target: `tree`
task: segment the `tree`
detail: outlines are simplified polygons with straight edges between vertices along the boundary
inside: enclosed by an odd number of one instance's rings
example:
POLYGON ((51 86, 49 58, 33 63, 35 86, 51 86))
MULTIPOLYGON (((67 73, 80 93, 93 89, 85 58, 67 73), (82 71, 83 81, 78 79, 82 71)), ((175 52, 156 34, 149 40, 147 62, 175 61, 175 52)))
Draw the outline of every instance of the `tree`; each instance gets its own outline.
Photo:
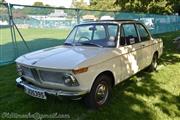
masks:
POLYGON ((130 0, 132 1, 126 0, 116 0, 115 4, 120 6, 121 7, 121 11, 128 11, 132 12, 133 11, 137 12, 150 13, 166 14, 169 14, 173 12, 172 6, 170 5, 168 0, 145 0, 147 1, 141 0, 130 0))
POLYGON ((90 6, 85 5, 83 4, 83 0, 79 1, 75 0, 73 0, 73 6, 77 8, 84 8, 96 10, 113 10, 117 11, 134 12, 159 14, 171 14, 176 12, 180 12, 180 0, 91 0, 90 6))
POLYGON ((170 0, 170 2, 172 5, 174 12, 179 14, 180 16, 180 1, 178 0, 170 0))
POLYGON ((72 2, 72 6, 71 7, 75 8, 79 8, 84 9, 88 7, 84 2, 83 0, 73 0, 72 2))
POLYGON ((50 7, 50 5, 45 5, 41 2, 36 2, 32 5, 36 7, 26 7, 23 8, 23 12, 26 14, 37 15, 45 15, 49 14, 54 11, 52 8, 41 8, 44 7, 50 7), (37 7, 38 6, 43 6, 41 7, 37 7))
POLYGON ((120 7, 119 6, 115 4, 116 0, 92 0, 89 7, 90 9, 103 10, 120 10, 120 7))
POLYGON ((44 6, 43 2, 35 2, 34 1, 33 6, 44 6))
POLYGON ((5 3, 5 0, 0 0, 0 3, 5 3))

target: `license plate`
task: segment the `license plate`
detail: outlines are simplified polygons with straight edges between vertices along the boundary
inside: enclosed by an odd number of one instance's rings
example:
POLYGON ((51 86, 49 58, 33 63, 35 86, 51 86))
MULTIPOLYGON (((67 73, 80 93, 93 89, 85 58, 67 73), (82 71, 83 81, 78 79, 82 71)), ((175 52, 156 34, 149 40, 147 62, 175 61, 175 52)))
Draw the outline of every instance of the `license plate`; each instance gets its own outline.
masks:
POLYGON ((42 99, 46 99, 46 97, 45 92, 37 90, 36 90, 29 88, 25 88, 25 93, 26 93, 31 96, 42 99))

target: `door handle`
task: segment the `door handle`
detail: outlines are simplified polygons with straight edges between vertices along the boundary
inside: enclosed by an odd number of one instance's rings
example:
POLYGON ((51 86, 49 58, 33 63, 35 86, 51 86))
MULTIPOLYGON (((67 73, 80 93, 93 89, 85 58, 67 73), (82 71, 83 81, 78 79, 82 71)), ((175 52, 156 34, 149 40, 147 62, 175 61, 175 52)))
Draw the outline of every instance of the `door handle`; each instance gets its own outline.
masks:
POLYGON ((147 46, 143 44, 142 47, 143 47, 147 46))

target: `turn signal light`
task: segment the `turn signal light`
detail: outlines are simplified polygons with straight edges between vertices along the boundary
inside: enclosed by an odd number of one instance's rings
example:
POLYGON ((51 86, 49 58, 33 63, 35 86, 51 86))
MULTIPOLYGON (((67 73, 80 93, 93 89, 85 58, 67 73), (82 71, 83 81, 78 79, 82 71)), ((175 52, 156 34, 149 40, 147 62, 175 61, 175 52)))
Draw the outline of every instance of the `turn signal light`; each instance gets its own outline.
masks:
POLYGON ((85 68, 76 69, 78 70, 73 70, 74 75, 75 74, 78 74, 83 73, 88 71, 88 67, 83 67, 85 68))

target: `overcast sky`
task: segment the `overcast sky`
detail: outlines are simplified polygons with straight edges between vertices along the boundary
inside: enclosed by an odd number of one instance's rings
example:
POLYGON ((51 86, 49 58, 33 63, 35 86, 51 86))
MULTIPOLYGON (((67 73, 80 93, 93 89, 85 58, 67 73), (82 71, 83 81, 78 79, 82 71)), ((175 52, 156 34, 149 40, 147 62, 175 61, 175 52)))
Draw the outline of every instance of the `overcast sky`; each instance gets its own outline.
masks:
POLYGON ((50 4, 48 5, 59 7, 60 6, 71 7, 72 0, 4 0, 8 3, 17 4, 28 5, 32 5, 33 3, 38 1, 39 2, 43 2, 45 4, 50 4))

